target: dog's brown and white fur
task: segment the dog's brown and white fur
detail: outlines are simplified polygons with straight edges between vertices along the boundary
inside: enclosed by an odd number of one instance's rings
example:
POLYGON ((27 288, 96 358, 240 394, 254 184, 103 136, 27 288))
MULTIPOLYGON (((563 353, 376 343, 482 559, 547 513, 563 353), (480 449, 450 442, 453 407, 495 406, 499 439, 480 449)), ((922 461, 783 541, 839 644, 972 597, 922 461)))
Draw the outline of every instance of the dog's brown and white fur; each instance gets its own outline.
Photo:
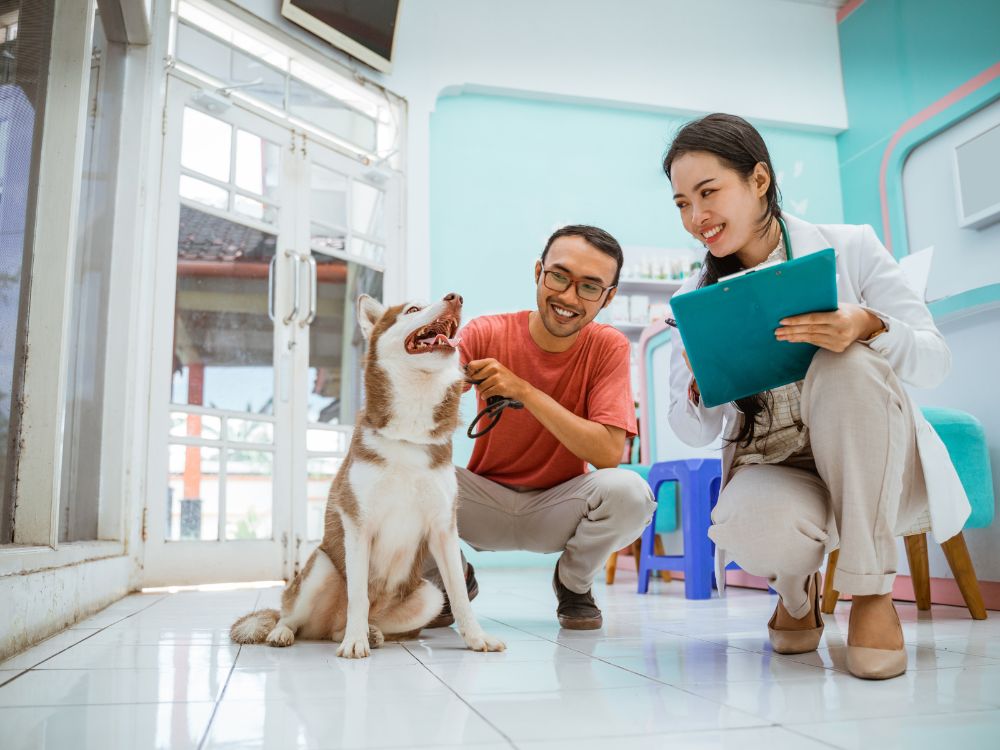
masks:
POLYGON ((411 303, 387 308, 365 294, 358 299, 358 321, 368 344, 365 372, 366 405, 356 424, 348 453, 330 488, 323 541, 282 595, 282 611, 264 610, 246 615, 231 626, 231 638, 237 642, 288 646, 298 637, 341 641, 337 655, 352 658, 366 657, 386 639, 414 634, 438 614, 444 604, 442 592, 421 576, 425 554, 429 551, 440 570, 459 632, 470 650, 503 651, 505 644, 485 633, 473 615, 466 588, 456 523, 457 484, 452 459, 451 436, 458 423, 458 408, 463 382, 454 335, 460 323, 462 298, 452 293, 429 307, 411 303))

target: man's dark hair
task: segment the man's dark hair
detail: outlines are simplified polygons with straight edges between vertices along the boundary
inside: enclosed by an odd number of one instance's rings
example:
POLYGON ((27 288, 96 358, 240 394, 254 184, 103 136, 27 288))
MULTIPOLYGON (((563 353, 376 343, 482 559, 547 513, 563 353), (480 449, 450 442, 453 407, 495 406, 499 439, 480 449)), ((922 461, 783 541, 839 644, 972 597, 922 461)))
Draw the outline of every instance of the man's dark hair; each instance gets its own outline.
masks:
POLYGON ((570 225, 561 228, 552 234, 548 240, 541 256, 543 265, 550 247, 557 238, 569 236, 578 236, 600 251, 616 260, 616 269, 612 285, 617 287, 623 262, 623 254, 621 246, 615 238, 605 231, 596 227, 585 225, 570 225))

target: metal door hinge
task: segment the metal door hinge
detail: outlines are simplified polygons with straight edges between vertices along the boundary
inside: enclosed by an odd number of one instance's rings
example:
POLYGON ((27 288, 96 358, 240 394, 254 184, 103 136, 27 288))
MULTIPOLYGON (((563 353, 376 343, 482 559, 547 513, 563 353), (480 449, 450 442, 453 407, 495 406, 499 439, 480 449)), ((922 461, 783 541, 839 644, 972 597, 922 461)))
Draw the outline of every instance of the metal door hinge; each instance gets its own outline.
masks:
POLYGON ((141 525, 141 539, 144 543, 147 539, 148 535, 147 519, 148 513, 148 507, 144 507, 143 509, 141 525))

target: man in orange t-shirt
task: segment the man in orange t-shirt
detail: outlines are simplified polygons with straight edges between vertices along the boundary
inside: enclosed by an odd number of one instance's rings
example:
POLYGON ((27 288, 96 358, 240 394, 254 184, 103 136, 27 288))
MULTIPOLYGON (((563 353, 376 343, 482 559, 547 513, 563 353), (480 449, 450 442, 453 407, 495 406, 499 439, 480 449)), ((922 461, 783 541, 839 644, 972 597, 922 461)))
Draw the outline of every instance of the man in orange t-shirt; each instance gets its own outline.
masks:
MULTIPOLYGON (((601 628, 602 617, 591 593, 592 583, 610 553, 634 541, 650 520, 655 506, 649 487, 639 475, 619 468, 627 436, 636 435, 636 420, 630 380, 629 342, 619 330, 592 321, 614 296, 624 256, 614 237, 595 227, 573 225, 554 232, 535 266, 537 310, 475 318, 462 331, 460 348, 468 379, 477 383, 479 410, 490 396, 507 396, 523 403, 523 410, 507 409, 495 428, 477 440, 467 468, 456 467, 459 493, 458 526, 460 537, 477 550, 525 550, 548 553, 562 552, 553 577, 559 623, 567 629, 601 628), (598 470, 587 472, 588 463, 598 470)), ((448 626, 454 621, 447 600, 443 611, 428 627, 448 626)), ((470 598, 479 592, 471 565, 465 571, 470 598)))

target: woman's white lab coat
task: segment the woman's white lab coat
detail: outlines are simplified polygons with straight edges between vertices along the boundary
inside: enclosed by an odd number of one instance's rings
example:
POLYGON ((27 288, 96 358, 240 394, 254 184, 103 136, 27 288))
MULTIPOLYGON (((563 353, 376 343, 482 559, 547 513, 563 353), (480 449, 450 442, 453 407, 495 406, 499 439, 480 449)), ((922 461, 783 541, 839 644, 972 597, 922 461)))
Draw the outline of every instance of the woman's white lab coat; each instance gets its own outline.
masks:
MULTIPOLYGON (((881 319, 888 330, 866 344, 886 358, 903 383, 918 387, 934 387, 943 381, 950 369, 950 352, 927 307, 908 285, 902 270, 868 225, 816 225, 784 215, 793 257, 798 258, 832 246, 836 253, 837 283, 839 302, 861 305, 881 319)), ((960 532, 971 511, 969 502, 944 445, 916 405, 909 400, 915 420, 919 467, 925 482, 913 482, 914 492, 926 492, 932 535, 940 544, 960 532)), ((727 439, 734 438, 739 428, 739 413, 731 403, 710 408, 693 404, 687 395, 692 376, 681 355, 682 346, 671 347, 669 424, 683 442, 693 446, 708 445, 721 435, 727 439)), ((722 477, 725 484, 733 462, 735 445, 725 441, 722 456, 722 477)), ((685 282, 678 294, 697 288, 699 278, 693 277, 685 282)))

